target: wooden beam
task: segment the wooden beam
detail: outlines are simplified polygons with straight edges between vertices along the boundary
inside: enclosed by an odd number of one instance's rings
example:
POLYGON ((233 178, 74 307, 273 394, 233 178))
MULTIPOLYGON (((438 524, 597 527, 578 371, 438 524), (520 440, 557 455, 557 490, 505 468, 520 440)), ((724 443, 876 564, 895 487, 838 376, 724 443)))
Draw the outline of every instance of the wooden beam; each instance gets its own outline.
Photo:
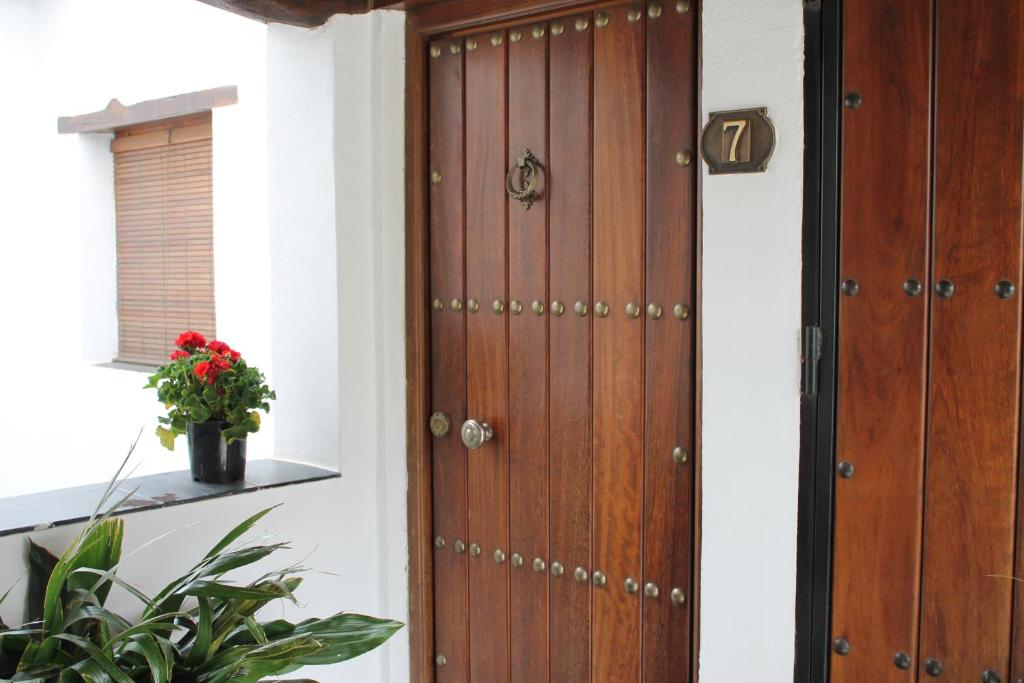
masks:
POLYGON ((405 178, 406 218, 405 243, 406 325, 408 518, 410 679, 413 683, 434 683, 433 533, 432 438, 424 426, 430 407, 431 395, 430 374, 431 370, 429 305, 430 273, 429 267, 428 122, 426 40, 406 24, 405 178))
POLYGON ((321 25, 334 14, 362 14, 379 5, 371 0, 199 0, 202 2, 258 21, 280 23, 303 27, 315 27, 321 25))
POLYGON ((213 108, 235 104, 238 100, 237 86, 224 86, 216 88, 147 101, 128 106, 121 104, 117 99, 113 99, 104 110, 80 115, 62 117, 58 119, 58 134, 83 133, 109 133, 121 128, 208 111, 213 108))

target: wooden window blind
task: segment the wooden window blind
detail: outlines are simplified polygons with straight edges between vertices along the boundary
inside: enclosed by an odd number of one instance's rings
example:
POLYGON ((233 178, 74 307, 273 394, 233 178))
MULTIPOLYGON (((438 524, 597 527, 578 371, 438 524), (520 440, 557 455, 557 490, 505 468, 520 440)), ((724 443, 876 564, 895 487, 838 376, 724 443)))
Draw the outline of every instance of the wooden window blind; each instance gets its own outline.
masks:
POLYGON ((209 111, 195 116, 118 130, 111 145, 114 160, 115 182, 117 262, 118 361, 149 363, 165 363, 177 335, 188 328, 215 337, 212 189, 212 121, 209 111))

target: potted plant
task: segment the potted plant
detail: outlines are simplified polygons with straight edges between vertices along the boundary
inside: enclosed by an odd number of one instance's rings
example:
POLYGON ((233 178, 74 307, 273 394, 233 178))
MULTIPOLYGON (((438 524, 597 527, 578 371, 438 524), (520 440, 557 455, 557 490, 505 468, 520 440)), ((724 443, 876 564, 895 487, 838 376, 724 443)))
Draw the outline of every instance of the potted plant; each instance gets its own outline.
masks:
POLYGON ((269 401, 276 397, 257 368, 249 366, 241 354, 219 340, 207 341, 204 336, 194 331, 185 331, 175 340, 176 350, 170 354, 169 363, 159 368, 149 379, 147 388, 156 388, 158 398, 168 410, 167 416, 160 416, 156 433, 165 447, 173 451, 176 436, 187 434, 192 477, 199 482, 223 483, 244 479, 247 435, 260 429, 260 411, 269 412, 269 401))
POLYGON ((30 577, 27 600, 30 622, 10 629, 0 621, 0 681, 116 683, 250 683, 290 673, 304 666, 339 663, 380 646, 404 625, 399 622, 346 612, 323 618, 293 623, 283 619, 259 620, 260 609, 281 599, 292 600, 301 580, 295 567, 271 571, 251 582, 239 584, 224 577, 230 571, 253 564, 288 545, 283 543, 235 545, 236 541, 271 510, 262 510, 233 529, 188 571, 151 597, 117 574, 122 554, 123 521, 107 514, 93 518, 59 559, 34 542, 29 547, 30 577), (141 613, 132 618, 115 613, 106 601, 115 586, 140 600, 141 613))

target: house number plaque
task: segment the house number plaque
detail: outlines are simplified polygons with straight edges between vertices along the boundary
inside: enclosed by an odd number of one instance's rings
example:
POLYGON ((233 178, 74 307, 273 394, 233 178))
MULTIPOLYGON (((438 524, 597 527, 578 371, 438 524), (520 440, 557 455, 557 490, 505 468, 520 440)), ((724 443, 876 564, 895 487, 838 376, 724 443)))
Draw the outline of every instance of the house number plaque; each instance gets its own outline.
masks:
POLYGON ((709 174, 723 174, 764 172, 775 147, 775 134, 774 127, 767 115, 766 107, 739 110, 712 112, 703 130, 701 146, 702 154, 709 167, 709 174))

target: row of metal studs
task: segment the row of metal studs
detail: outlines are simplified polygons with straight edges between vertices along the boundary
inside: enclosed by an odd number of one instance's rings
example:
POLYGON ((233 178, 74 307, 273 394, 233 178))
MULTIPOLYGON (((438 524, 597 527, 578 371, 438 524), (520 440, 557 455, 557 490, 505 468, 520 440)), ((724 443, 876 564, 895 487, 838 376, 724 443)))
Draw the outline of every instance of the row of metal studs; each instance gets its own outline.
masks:
MULTIPOLYGON (((673 306, 673 316, 679 320, 685 320, 689 318, 690 310, 686 304, 678 303, 673 306)), ((663 312, 662 305, 655 303, 650 303, 647 307, 647 316, 653 320, 661 319, 663 312)), ((640 305, 630 301, 625 307, 626 314, 631 318, 639 318, 641 310, 640 305)), ((594 313, 599 317, 606 317, 610 310, 606 302, 598 301, 594 305, 594 313)), ((585 301, 577 301, 574 305, 573 309, 577 316, 583 317, 589 313, 589 307, 585 301)), ((557 317, 562 315, 565 311, 565 306, 560 300, 553 300, 550 309, 551 314, 557 317)), ((523 313, 523 303, 518 300, 512 300, 509 306, 510 311, 514 316, 523 313)), ((534 300, 531 305, 531 311, 538 316, 542 315, 545 311, 545 304, 539 300, 534 300)), ((499 299, 495 299, 492 303, 491 308, 492 312, 499 315, 505 312, 505 303, 499 299)), ((478 300, 470 298, 465 305, 470 314, 478 312, 480 307, 478 300)), ((440 298, 435 298, 432 303, 433 310, 439 312, 445 310, 445 302, 440 298)), ((456 298, 451 301, 450 309, 459 313, 463 308, 461 299, 456 298)))
MULTIPOLYGON (((658 19, 662 14, 663 10, 661 2, 651 2, 647 8, 647 14, 652 19, 658 19)), ((595 16, 595 24, 599 29, 608 25, 610 20, 609 14, 605 11, 598 11, 595 16)), ((589 26, 589 17, 582 16, 576 18, 573 22, 575 30, 579 32, 586 30, 589 26)), ((675 5, 676 13, 685 14, 690 10, 692 4, 690 0, 679 0, 675 5)), ((560 36, 564 31, 564 23, 560 20, 555 20, 550 23, 551 35, 560 36)), ((531 34, 536 39, 541 39, 545 34, 545 27, 542 23, 532 27, 531 34)), ((509 38, 511 42, 520 42, 523 34, 522 29, 509 29, 509 38)), ((632 23, 638 22, 642 15, 642 10, 634 8, 627 15, 628 20, 632 23)), ((479 45, 478 39, 470 36, 465 42, 467 51, 475 51, 479 45)), ((495 33, 490 36, 489 42, 496 47, 501 45, 503 41, 503 34, 495 33)), ((435 58, 440 57, 444 51, 438 43, 430 46, 430 55, 435 58)), ((449 43, 449 52, 454 55, 461 53, 461 45, 458 41, 449 43)))
MULTIPOLYGON (((573 572, 574 579, 579 583, 585 583, 589 578, 596 587, 602 588, 607 585, 608 577, 598 569, 591 574, 583 567, 576 567, 573 572)), ((560 562, 552 562, 549 568, 543 558, 535 557, 531 566, 537 574, 549 569, 553 577, 560 577, 566 572, 560 562)), ((462 540, 456 539, 452 545, 455 553, 461 555, 467 551, 472 558, 482 556, 482 549, 477 543, 471 543, 467 546, 462 540)), ((509 559, 501 548, 493 552, 494 563, 503 564, 508 558, 512 567, 521 568, 524 564, 524 558, 520 553, 513 553, 509 559)), ((653 599, 659 597, 661 591, 655 583, 649 581, 643 586, 645 596, 653 599)), ((672 604, 679 606, 685 605, 685 592, 679 588, 674 588, 670 594, 672 604)), ((623 581, 624 590, 630 594, 637 594, 640 587, 638 582, 630 576, 623 581)), ((441 535, 434 538, 435 549, 441 550, 448 544, 441 535)))

